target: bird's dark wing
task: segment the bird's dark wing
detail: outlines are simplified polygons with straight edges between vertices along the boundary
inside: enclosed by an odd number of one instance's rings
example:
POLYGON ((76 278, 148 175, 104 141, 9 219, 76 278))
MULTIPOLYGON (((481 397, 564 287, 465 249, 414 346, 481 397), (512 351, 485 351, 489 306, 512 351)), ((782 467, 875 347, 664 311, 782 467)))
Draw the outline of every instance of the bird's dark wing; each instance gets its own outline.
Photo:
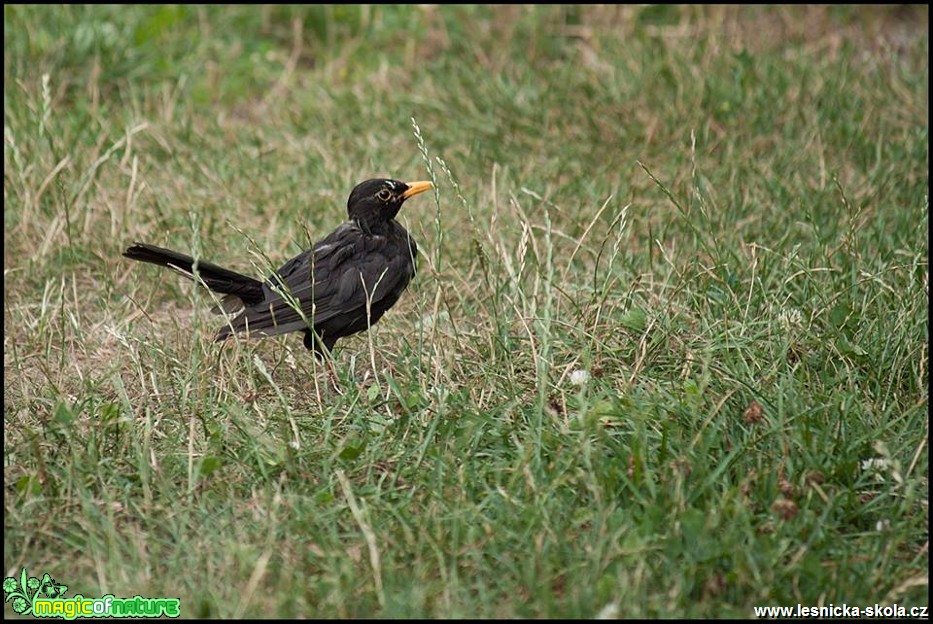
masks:
MULTIPOLYGON (((308 325, 305 318, 316 328, 331 326, 329 333, 343 335, 366 328, 367 302, 374 321, 397 300, 414 275, 415 245, 401 226, 390 230, 387 235, 366 234, 352 221, 341 226, 312 249, 297 256, 281 267, 265 284, 266 298, 260 303, 248 307, 230 323, 234 331, 247 330, 269 336, 306 329, 308 325), (353 327, 352 331, 340 330, 353 327)), ((224 327, 217 338, 222 339, 230 333, 230 327, 224 327)))

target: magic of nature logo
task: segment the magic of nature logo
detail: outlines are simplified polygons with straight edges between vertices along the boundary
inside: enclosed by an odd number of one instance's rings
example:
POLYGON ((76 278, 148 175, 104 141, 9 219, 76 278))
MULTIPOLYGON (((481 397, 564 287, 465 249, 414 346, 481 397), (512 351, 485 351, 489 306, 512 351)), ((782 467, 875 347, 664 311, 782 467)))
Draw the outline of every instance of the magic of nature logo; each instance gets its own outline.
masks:
POLYGON ((77 618, 98 617, 178 617, 180 613, 180 600, 176 598, 145 598, 137 595, 131 598, 118 598, 110 594, 97 598, 87 598, 79 594, 69 598, 64 597, 69 587, 56 581, 46 572, 41 578, 28 575, 24 567, 19 578, 8 577, 3 580, 3 588, 6 602, 10 602, 14 612, 21 615, 30 615, 34 617, 55 617, 70 620, 77 618))

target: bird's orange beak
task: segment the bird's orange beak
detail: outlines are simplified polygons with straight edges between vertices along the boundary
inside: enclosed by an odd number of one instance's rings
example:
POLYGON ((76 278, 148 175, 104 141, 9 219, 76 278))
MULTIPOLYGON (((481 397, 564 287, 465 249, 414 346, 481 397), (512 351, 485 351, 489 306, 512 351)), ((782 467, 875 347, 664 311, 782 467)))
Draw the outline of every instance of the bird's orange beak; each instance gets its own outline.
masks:
POLYGON ((431 189, 434 187, 433 183, 429 181, 418 181, 416 182, 405 183, 409 188, 401 195, 402 199, 406 200, 411 197, 431 189))

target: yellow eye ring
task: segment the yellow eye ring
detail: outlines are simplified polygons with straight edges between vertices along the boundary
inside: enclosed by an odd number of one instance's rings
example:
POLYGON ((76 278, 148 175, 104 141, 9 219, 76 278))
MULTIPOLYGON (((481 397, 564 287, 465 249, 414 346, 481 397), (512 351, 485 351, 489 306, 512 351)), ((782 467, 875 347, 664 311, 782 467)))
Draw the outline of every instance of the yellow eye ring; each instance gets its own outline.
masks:
POLYGON ((376 198, 383 202, 387 202, 392 198, 392 193, 387 189, 382 189, 376 194, 376 198))

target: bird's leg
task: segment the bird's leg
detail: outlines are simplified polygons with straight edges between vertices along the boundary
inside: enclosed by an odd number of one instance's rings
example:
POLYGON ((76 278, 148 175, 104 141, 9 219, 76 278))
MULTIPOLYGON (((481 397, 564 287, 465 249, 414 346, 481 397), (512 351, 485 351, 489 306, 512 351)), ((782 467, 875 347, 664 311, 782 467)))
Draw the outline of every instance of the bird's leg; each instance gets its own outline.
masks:
POLYGON ((311 329, 305 331, 304 344, 307 349, 313 351, 315 358, 324 365, 328 373, 333 389, 343 397, 344 393, 340 388, 334 363, 329 353, 330 347, 333 345, 328 345, 316 335, 311 329))
POLYGON ((344 392, 342 391, 339 385, 335 367, 332 359, 328 357, 324 357, 325 363, 333 388, 339 395, 344 396, 344 392))

